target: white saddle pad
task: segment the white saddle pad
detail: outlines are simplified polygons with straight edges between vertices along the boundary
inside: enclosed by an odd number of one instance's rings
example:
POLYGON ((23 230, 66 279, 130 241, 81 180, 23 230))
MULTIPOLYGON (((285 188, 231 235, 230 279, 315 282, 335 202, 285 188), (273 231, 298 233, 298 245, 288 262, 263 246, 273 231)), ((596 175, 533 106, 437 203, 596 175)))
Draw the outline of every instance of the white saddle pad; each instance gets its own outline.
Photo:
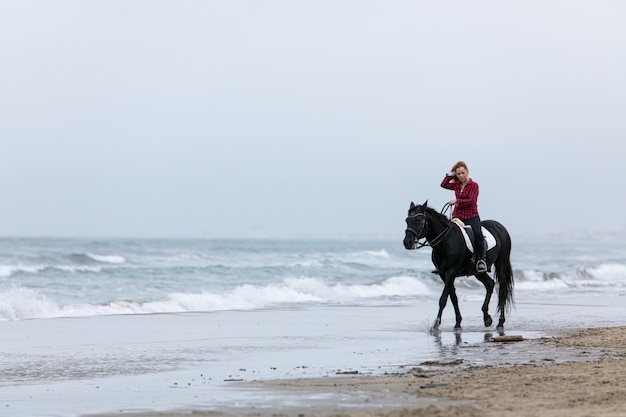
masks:
MULTIPOLYGON (((470 238, 465 229, 465 225, 462 220, 457 218, 451 219, 460 229, 466 243, 467 248, 473 253, 474 249, 470 238)), ((487 244, 487 251, 495 247, 496 243, 495 237, 485 228, 481 227, 482 233, 487 244)))

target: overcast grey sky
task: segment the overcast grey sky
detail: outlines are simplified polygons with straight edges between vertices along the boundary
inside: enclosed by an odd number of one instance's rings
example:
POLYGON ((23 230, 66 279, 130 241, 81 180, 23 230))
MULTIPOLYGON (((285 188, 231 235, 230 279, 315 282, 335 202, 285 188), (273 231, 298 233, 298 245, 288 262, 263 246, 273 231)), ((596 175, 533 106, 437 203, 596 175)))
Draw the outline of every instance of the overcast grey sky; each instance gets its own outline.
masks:
POLYGON ((322 236, 376 236, 402 239, 406 212, 411 200, 440 209, 454 194, 438 187, 445 172, 460 158, 468 163, 471 177, 480 184, 480 217, 500 220, 512 234, 614 231, 626 235, 626 194, 622 188, 626 141, 626 2, 620 1, 340 1, 132 1, 0 1, 0 236, 322 236))

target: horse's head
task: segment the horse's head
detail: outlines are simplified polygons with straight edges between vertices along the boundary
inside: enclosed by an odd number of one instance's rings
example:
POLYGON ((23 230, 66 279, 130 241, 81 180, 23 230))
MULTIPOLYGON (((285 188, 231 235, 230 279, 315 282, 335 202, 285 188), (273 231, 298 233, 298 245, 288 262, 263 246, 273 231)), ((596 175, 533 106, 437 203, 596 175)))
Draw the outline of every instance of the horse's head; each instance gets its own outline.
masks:
POLYGON ((405 237, 403 241, 404 247, 408 250, 415 249, 418 240, 426 236, 427 231, 426 214, 425 215, 428 199, 423 205, 415 205, 412 201, 408 211, 408 215, 406 219, 407 227, 405 231, 405 237))

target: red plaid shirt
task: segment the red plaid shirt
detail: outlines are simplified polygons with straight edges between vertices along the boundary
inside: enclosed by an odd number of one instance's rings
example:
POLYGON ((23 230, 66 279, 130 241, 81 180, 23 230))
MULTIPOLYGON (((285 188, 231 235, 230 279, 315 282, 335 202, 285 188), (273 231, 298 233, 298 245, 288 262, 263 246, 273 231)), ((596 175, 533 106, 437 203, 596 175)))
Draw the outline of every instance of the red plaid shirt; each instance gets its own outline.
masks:
POLYGON ((441 184, 441 187, 455 191, 456 203, 453 212, 453 217, 458 218, 462 220, 466 220, 479 215, 478 210, 477 203, 479 192, 479 185, 470 178, 463 189, 461 189, 461 184, 458 180, 451 184, 450 181, 456 177, 446 175, 441 184))

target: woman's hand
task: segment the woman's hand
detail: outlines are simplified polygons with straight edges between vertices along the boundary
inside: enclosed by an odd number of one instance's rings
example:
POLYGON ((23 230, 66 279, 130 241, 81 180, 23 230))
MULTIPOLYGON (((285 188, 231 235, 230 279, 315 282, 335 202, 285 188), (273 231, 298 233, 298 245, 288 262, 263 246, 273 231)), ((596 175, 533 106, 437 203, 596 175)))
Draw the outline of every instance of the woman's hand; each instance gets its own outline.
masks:
POLYGON ((449 205, 454 206, 456 204, 456 200, 450 200, 449 205))

